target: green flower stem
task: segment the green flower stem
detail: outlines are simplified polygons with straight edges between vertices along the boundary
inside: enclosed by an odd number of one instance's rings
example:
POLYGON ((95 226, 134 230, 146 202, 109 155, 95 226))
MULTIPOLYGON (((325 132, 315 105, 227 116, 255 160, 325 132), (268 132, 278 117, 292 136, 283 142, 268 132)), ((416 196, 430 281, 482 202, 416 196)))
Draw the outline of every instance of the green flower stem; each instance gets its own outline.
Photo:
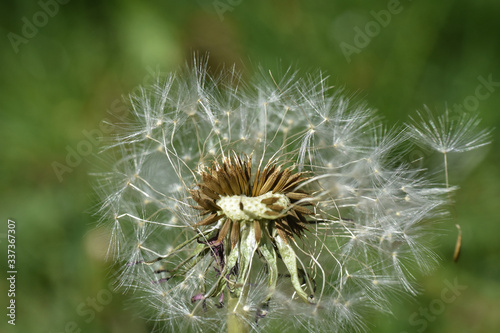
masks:
MULTIPOLYGON (((243 304, 240 302, 238 297, 234 297, 229 293, 228 306, 227 329, 227 333, 246 333, 250 332, 250 327, 249 322, 245 318, 247 314, 243 308, 243 304)), ((240 297, 247 298, 248 288, 244 287, 242 293, 240 297)))

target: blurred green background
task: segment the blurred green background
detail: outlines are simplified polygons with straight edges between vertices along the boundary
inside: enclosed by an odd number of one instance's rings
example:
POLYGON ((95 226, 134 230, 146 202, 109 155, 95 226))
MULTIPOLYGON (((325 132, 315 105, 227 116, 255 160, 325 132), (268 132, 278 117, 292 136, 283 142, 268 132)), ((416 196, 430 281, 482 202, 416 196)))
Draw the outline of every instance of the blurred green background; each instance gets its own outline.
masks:
MULTIPOLYGON (((373 332, 500 332, 500 228, 498 206, 500 195, 500 131, 500 2, 496 0, 472 1, 284 1, 219 0, 197 1, 23 1, 2 1, 1 8, 0 100, 1 172, 0 216, 1 310, 0 331, 17 332, 151 332, 152 325, 136 317, 124 303, 127 297, 110 291, 112 268, 105 258, 107 230, 96 229, 96 218, 91 214, 96 200, 92 190, 92 155, 98 151, 97 143, 90 138, 102 122, 123 111, 120 98, 142 84, 152 82, 155 73, 173 70, 191 60, 194 52, 210 52, 210 66, 215 70, 223 64, 234 64, 249 78, 258 64, 275 71, 292 65, 304 72, 322 70, 331 76, 330 82, 345 88, 378 109, 389 124, 401 123, 425 104, 437 112, 460 107, 467 112, 479 113, 484 125, 496 127, 490 147, 452 160, 453 168, 461 172, 451 173, 451 182, 462 187, 455 197, 457 220, 463 228, 463 252, 458 264, 451 260, 456 237, 453 223, 446 227, 437 250, 443 262, 430 276, 418 276, 422 294, 414 300, 403 298, 394 302, 394 316, 375 316, 369 320, 373 332), (6 324, 7 218, 16 220, 17 282, 16 291, 17 319, 15 328, 6 324), (442 290, 455 281, 466 288, 452 301, 442 302, 442 290)), ((427 152, 415 150, 414 155, 431 159, 427 152)))

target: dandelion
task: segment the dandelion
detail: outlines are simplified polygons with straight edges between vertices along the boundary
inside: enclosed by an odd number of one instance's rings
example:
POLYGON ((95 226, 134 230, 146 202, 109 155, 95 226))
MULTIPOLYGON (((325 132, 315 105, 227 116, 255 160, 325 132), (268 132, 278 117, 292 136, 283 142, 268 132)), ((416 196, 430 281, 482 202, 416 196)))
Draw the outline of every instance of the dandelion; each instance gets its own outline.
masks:
POLYGON ((98 190, 102 195, 101 219, 113 223, 110 251, 121 266, 120 285, 136 294, 146 317, 155 322, 158 329, 166 331, 196 331, 261 332, 272 326, 290 330, 317 332, 365 331, 365 314, 371 311, 390 313, 389 298, 396 293, 416 294, 414 272, 428 272, 437 260, 430 239, 433 223, 446 217, 447 195, 456 188, 432 183, 424 170, 414 169, 405 161, 403 145, 413 137, 423 136, 435 146, 455 147, 456 152, 484 145, 484 133, 461 133, 475 130, 475 120, 447 127, 447 118, 420 124, 387 130, 365 104, 353 103, 338 90, 328 86, 325 77, 302 79, 290 71, 277 80, 270 72, 253 84, 244 85, 234 70, 214 78, 207 75, 205 65, 195 64, 194 68, 164 78, 130 98, 131 116, 122 126, 123 130, 110 144, 105 153, 114 158, 111 170, 100 174, 98 190))

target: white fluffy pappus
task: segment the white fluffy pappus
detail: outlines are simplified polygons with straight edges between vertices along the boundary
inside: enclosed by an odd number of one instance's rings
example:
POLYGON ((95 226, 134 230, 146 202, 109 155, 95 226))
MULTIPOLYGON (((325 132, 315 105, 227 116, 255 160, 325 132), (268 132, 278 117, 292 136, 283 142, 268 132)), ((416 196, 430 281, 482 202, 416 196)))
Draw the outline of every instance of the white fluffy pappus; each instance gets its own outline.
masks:
POLYGON ((194 68, 174 73, 130 97, 131 115, 103 153, 113 157, 114 161, 110 169, 99 174, 97 189, 103 199, 100 208, 101 221, 111 222, 112 234, 110 248, 115 260, 123 266, 119 283, 135 292, 144 309, 144 316, 156 322, 155 328, 166 331, 262 331, 272 326, 314 332, 328 328, 329 332, 366 331, 365 314, 371 311, 391 312, 389 299, 394 293, 416 294, 413 271, 428 271, 437 260, 430 247, 433 222, 445 218, 449 194, 455 188, 432 182, 426 170, 413 168, 405 160, 412 138, 438 145, 443 141, 437 132, 441 126, 454 144, 464 144, 467 150, 486 144, 486 131, 474 136, 476 120, 461 122, 469 133, 458 136, 440 118, 438 127, 431 122, 388 130, 366 105, 352 102, 338 89, 329 86, 322 74, 303 79, 290 70, 278 79, 270 73, 262 75, 253 83, 244 85, 235 71, 228 71, 215 78, 208 75, 204 64, 195 64, 194 68), (258 199, 268 210, 265 214, 245 214, 244 204, 258 199), (217 206, 230 196, 233 215, 217 206))

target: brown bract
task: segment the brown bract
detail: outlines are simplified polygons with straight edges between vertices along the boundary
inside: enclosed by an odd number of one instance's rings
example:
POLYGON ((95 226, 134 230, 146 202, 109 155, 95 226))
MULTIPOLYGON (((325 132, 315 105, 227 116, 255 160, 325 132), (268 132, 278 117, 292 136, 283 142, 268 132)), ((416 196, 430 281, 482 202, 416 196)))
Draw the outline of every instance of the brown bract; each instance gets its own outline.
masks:
MULTIPOLYGON (((262 228, 268 228, 269 234, 272 235, 272 228, 275 227, 280 237, 287 242, 296 235, 300 237, 307 228, 308 221, 307 217, 314 215, 313 211, 305 206, 314 206, 311 196, 304 191, 295 188, 309 178, 302 172, 293 173, 293 167, 284 168, 283 164, 278 164, 274 162, 268 162, 262 170, 258 169, 253 177, 251 171, 251 158, 246 155, 238 156, 234 151, 231 156, 222 158, 222 163, 214 162, 212 167, 206 168, 200 172, 202 182, 196 184, 195 189, 190 190, 191 195, 198 205, 193 207, 201 211, 201 216, 207 216, 193 227, 207 226, 215 223, 221 219, 226 219, 219 231, 217 242, 223 241, 230 231, 230 238, 232 249, 238 243, 240 235, 240 223, 253 223, 255 230, 255 237, 258 244, 262 234, 262 228), (270 197, 260 201, 269 209, 266 214, 277 218, 271 220, 233 221, 226 216, 221 208, 217 204, 217 200, 225 196, 238 196, 257 197, 269 192, 286 195, 290 201, 289 207, 285 207, 275 204, 279 199, 275 197, 270 197)), ((239 208, 243 210, 242 203, 239 208)))

